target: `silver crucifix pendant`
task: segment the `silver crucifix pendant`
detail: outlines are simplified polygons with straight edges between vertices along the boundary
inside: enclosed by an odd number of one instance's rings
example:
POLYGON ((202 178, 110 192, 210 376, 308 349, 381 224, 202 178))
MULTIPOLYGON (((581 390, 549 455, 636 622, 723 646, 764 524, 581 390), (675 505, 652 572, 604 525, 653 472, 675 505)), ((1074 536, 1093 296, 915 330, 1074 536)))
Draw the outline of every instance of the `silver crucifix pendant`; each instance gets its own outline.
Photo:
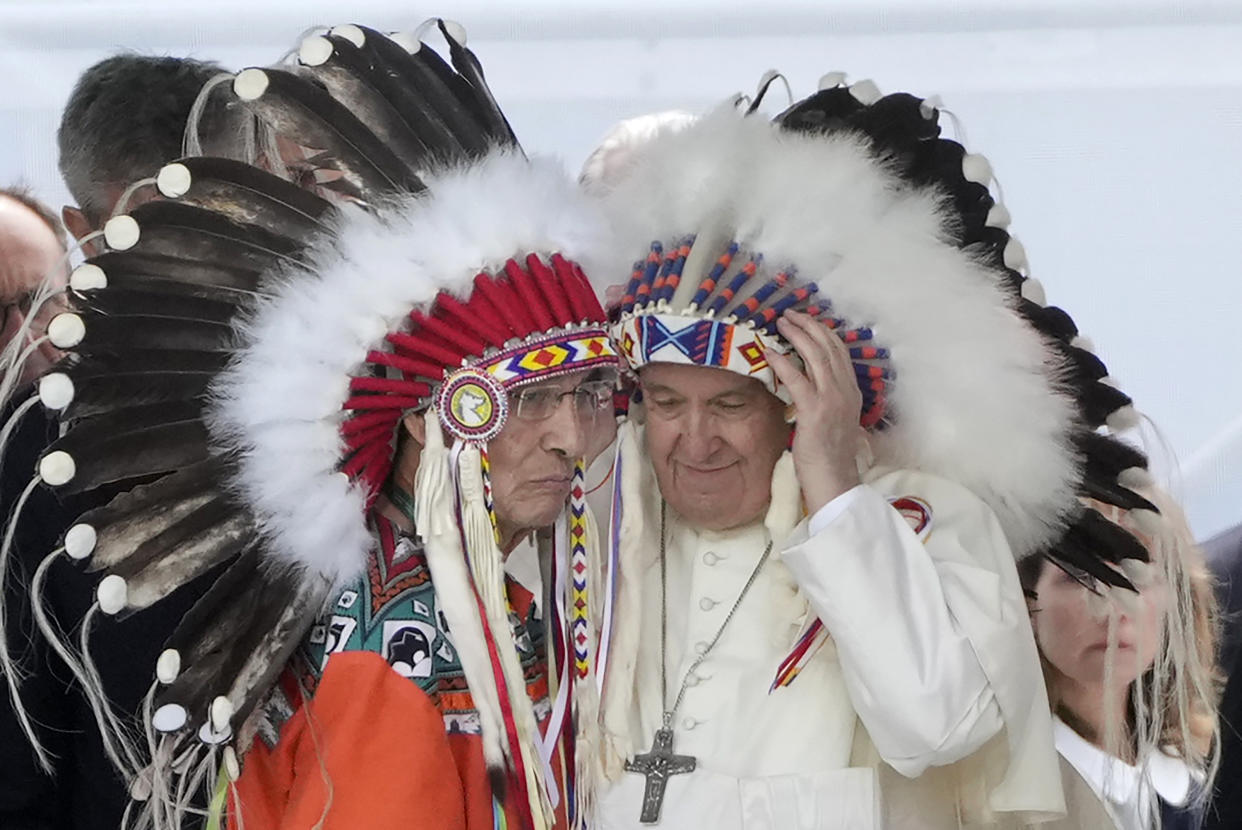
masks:
POLYGON ((656 731, 651 750, 647 753, 637 755, 626 763, 626 770, 643 774, 646 778, 640 822, 646 824, 656 824, 659 820, 669 776, 692 772, 696 766, 696 759, 691 756, 677 755, 672 752, 673 732, 671 728, 665 727, 656 731))

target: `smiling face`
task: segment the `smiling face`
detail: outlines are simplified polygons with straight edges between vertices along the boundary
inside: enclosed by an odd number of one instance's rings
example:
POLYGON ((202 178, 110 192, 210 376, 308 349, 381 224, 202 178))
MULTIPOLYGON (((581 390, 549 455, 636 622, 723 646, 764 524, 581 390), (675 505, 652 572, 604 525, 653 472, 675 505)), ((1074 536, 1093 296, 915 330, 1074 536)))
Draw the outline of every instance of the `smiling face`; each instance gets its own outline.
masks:
POLYGON ((1144 587, 1132 606, 1118 606, 1113 616, 1116 629, 1116 649, 1109 655, 1109 627, 1108 600, 1095 596, 1059 567, 1045 563, 1035 585, 1037 610, 1032 616, 1037 642, 1043 655, 1056 671, 1072 682, 1083 687, 1099 686, 1103 690, 1108 662, 1111 656, 1115 688, 1127 686, 1143 674, 1153 664, 1159 643, 1159 620, 1166 597, 1165 588, 1158 582, 1144 587))
POLYGON ((698 530, 723 530, 743 526, 762 518, 769 502, 773 469, 788 441, 789 427, 784 420, 784 405, 758 381, 724 369, 653 362, 641 369, 640 378, 646 415, 646 442, 660 489, 667 503, 698 530))

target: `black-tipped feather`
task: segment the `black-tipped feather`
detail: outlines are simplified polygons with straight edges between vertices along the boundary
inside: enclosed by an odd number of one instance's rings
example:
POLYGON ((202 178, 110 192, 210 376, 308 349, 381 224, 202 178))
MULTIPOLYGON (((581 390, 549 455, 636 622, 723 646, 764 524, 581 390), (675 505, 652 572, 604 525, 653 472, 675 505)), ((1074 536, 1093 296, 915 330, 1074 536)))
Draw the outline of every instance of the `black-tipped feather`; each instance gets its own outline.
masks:
POLYGON ((484 152, 489 145, 479 126, 441 78, 390 38, 374 30, 359 26, 365 37, 364 48, 393 80, 387 96, 406 121, 417 133, 425 146, 444 163, 484 152))
POLYGON ((428 157, 429 150, 418 134, 390 101, 388 91, 392 83, 384 68, 377 65, 373 57, 373 50, 365 52, 343 37, 337 36, 325 36, 334 49, 331 58, 316 67, 300 63, 302 73, 318 80, 336 100, 348 106, 363 124, 388 146, 413 170, 417 170, 428 157))
POLYGON ((1146 456, 1137 448, 1118 439, 1092 432, 1079 436, 1078 443, 1086 458, 1088 475, 1098 478, 1109 478, 1116 479, 1123 471, 1134 468, 1146 469, 1148 464, 1146 456))
POLYGON ((193 401, 126 408, 77 422, 66 434, 49 446, 48 453, 59 451, 67 452, 74 460, 76 471, 72 479, 58 489, 70 493, 84 492, 106 484, 175 471, 208 458, 208 434, 202 419, 201 404, 193 401))
POLYGON ((231 351, 234 344, 232 329, 226 323, 139 315, 123 316, 102 314, 86 311, 81 314, 85 327, 85 335, 79 349, 82 354, 91 355, 103 352, 137 349, 158 349, 203 352, 231 351))
POLYGON ((1099 433, 1085 432, 1076 439, 1085 460, 1083 482, 1081 488, 1083 494, 1126 510, 1142 509, 1159 512, 1158 508, 1144 497, 1119 483, 1118 477, 1125 470, 1134 468, 1145 469, 1147 465, 1146 457, 1137 449, 1117 439, 1099 433))
POLYGON ((401 67, 405 81, 410 87, 422 91, 449 128, 455 139, 473 156, 482 156, 498 140, 490 135, 486 125, 475 113, 470 87, 435 50, 422 43, 417 51, 407 55, 407 59, 401 67))
POLYGON ((109 286, 142 288, 156 282, 151 290, 159 290, 159 283, 174 283, 188 294, 221 299, 227 292, 237 295, 250 294, 256 291, 260 284, 261 270, 251 267, 242 267, 239 263, 194 260, 175 255, 152 254, 131 250, 123 252, 108 252, 88 260, 89 264, 96 265, 104 271, 109 286))
POLYGON ((140 236, 132 250, 149 255, 160 255, 206 262, 220 262, 229 267, 263 272, 283 263, 297 264, 305 244, 274 234, 254 225, 241 225, 211 211, 172 201, 152 201, 139 206, 129 215, 139 224, 140 236))
POLYGON ((929 118, 922 111, 923 100, 906 93, 896 93, 884 97, 860 111, 857 119, 859 126, 870 138, 877 149, 901 163, 904 168, 910 169, 921 150, 940 135, 938 113, 933 110, 929 118))
POLYGON ((205 720, 211 701, 220 694, 221 678, 233 676, 246 659, 241 648, 257 618, 279 615, 279 600, 274 601, 267 583, 269 577, 259 566, 259 551, 253 546, 242 553, 183 618, 166 643, 166 647, 178 651, 182 671, 173 683, 157 692, 155 700, 157 707, 172 703, 183 706, 191 717, 185 728, 195 733, 205 720))
POLYGON ((136 316, 183 320, 203 321, 226 325, 237 311, 237 305, 214 298, 209 298, 178 292, 153 292, 130 287, 109 287, 105 289, 83 293, 74 305, 105 316, 120 317, 136 316))
POLYGON ((230 615, 227 610, 233 607, 242 607, 236 604, 241 598, 259 593, 264 576, 260 568, 258 544, 244 551, 234 563, 228 567, 182 619, 167 641, 166 647, 182 652, 182 665, 187 666, 192 661, 186 660, 218 649, 230 639, 230 629, 237 630, 258 606, 251 607, 242 615, 230 615))
POLYGON ((327 580, 304 576, 298 581, 281 614, 271 626, 260 630, 262 637, 251 650, 228 691, 228 696, 235 708, 234 724, 243 724, 268 692, 293 653, 324 608, 331 586, 327 580))
POLYGON ((1068 357, 1074 383, 1084 386, 1100 380, 1108 375, 1108 370, 1100 359, 1094 354, 1083 349, 1071 346, 1066 346, 1061 350, 1068 357))
POLYGON ((300 239, 323 230, 334 211, 330 203, 286 180, 248 164, 230 159, 207 157, 190 157, 177 160, 191 172, 191 187, 175 200, 216 212, 237 223, 258 226, 276 235, 291 239, 300 239))
POLYGON ((310 80, 282 70, 264 69, 269 83, 261 96, 245 103, 257 116, 283 135, 296 138, 299 143, 330 155, 341 171, 366 193, 382 195, 404 192, 417 193, 425 188, 414 172, 386 146, 344 105, 336 100, 324 89, 310 80))
POLYGON ((213 374, 204 372, 145 372, 125 375, 112 375, 95 378, 79 378, 74 380, 74 400, 63 412, 64 419, 71 421, 93 417, 107 412, 139 406, 182 401, 205 400, 213 374))
POLYGON ((81 458, 75 477, 60 489, 69 493, 87 492, 104 485, 171 472, 204 459, 209 455, 207 430, 199 420, 180 423, 155 425, 123 435, 111 437, 95 445, 81 458))
POLYGON ((1147 499, 1114 481, 1086 476, 1080 486, 1081 494, 1105 503, 1110 504, 1125 510, 1143 509, 1158 512, 1157 508, 1147 499))
POLYGON ((1124 529, 1100 515, 1097 511, 1088 508, 1083 510, 1062 536, 1048 552, 1048 556, 1055 561, 1080 570, 1107 584, 1134 590, 1133 584, 1114 566, 1126 559, 1149 562, 1148 551, 1140 540, 1124 529))
POLYGON ((1063 310, 1055 306, 1048 306, 1044 307, 1025 299, 1020 299, 1018 305, 1019 312, 1039 330, 1049 336, 1068 343, 1074 338, 1078 336, 1078 329, 1070 316, 1063 310))
POLYGON ((802 101, 796 103, 776 117, 775 121, 784 129, 800 132, 824 132, 841 128, 847 124, 851 116, 861 111, 865 107, 844 87, 834 87, 819 91, 802 101))
POLYGON ((236 556, 256 542, 258 534, 253 517, 247 512, 225 499, 215 499, 138 547, 132 556, 119 563, 113 572, 126 578, 127 586, 126 614, 148 607, 214 567, 236 556))
MULTIPOLYGON (((127 519, 137 517, 140 522, 150 515, 152 508, 160 508, 220 487, 227 467, 220 459, 212 458, 163 477, 153 483, 139 485, 114 497, 105 505, 87 511, 81 515, 77 521, 95 527, 100 536, 100 543, 105 532, 128 533, 122 526, 127 519)), ((104 560, 103 565, 108 565, 113 560, 104 560)))
POLYGON ((164 374, 216 374, 227 365, 229 358, 227 353, 217 351, 201 352, 179 350, 135 349, 119 353, 93 353, 77 358, 67 370, 72 378, 86 380, 109 377, 122 377, 149 373, 164 374))
POLYGON ((1131 398, 1116 388, 1100 382, 1094 382, 1082 388, 1079 393, 1079 399, 1085 421, 1092 427, 1098 427, 1104 425, 1110 415, 1122 408, 1132 404, 1131 398))
MULTIPOLYGON (((184 707, 191 716, 187 728, 195 731, 204 722, 214 697, 228 694, 257 655, 268 660, 291 653, 322 606, 305 608, 311 592, 300 576, 291 572, 274 573, 258 565, 259 555, 253 547, 241 557, 192 609, 170 639, 168 645, 180 653, 183 671, 176 681, 157 694, 156 705, 175 703, 184 707), (265 648, 265 644, 275 640, 281 640, 279 649, 265 648)), ((269 668, 276 673, 280 671, 283 661, 269 668)), ((242 701, 252 708, 255 701, 242 701)))
MULTIPOLYGON (((987 183, 968 181, 964 165, 968 153, 959 142, 941 138, 937 112, 916 98, 903 94, 886 96, 868 106, 858 101, 845 86, 820 91, 791 107, 775 119, 782 128, 802 132, 838 133, 865 137, 894 172, 917 187, 933 188, 946 204, 945 236, 989 269, 1011 297, 1020 316, 1047 338, 1053 352, 1049 367, 1054 383, 1076 398, 1082 422, 1066 424, 1065 437, 1077 443, 1084 461, 1083 477, 1078 483, 1079 493, 1125 509, 1154 509, 1149 501, 1117 482, 1122 469, 1147 466, 1142 454, 1091 431, 1105 424, 1108 417, 1131 402, 1125 394, 1102 382, 1108 370, 1095 355, 1070 344, 1079 334, 1073 320, 1061 308, 1041 306, 1020 296, 1026 277, 1005 264, 1005 252, 1012 240, 1007 230, 986 224, 994 205, 987 183)), ((1126 558, 1147 559, 1147 552, 1135 537, 1091 510, 1085 510, 1069 528, 1050 556, 1071 571, 1075 569, 1105 583, 1134 588, 1115 565, 1126 558)))
POLYGON ((437 25, 448 44, 453 67, 465 81, 473 95, 473 108, 476 116, 484 125, 492 142, 517 145, 516 138, 506 118, 494 99, 486 82, 481 64, 472 51, 452 37, 444 21, 439 19, 437 25))
MULTIPOLYGON (((205 488, 190 492, 157 498, 155 503, 127 513, 106 523, 90 522, 96 528, 97 536, 95 551, 87 562, 87 572, 115 569, 121 565, 149 540, 158 536, 204 506, 221 499, 214 482, 207 482, 205 488)), ((158 487, 174 476, 162 477, 157 484, 148 486, 158 487)))

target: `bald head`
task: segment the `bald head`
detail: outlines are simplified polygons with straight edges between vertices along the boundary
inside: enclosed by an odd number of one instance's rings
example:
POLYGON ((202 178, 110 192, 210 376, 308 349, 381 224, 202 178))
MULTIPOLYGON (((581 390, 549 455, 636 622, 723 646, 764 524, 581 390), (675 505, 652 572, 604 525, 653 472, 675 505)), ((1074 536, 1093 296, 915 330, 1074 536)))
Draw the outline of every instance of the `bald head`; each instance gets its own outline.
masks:
MULTIPOLYGON (((3 306, 3 327, 0 331, 0 346, 8 344, 22 327, 32 294, 49 275, 63 285, 65 268, 63 262, 64 248, 57 234, 44 216, 18 198, 0 192, 0 302, 3 306)), ((28 374, 39 374, 56 356, 51 347, 34 356, 28 368, 28 374)), ((38 329, 46 325, 45 314, 39 314, 38 329)), ((34 337, 42 333, 36 329, 34 337)))

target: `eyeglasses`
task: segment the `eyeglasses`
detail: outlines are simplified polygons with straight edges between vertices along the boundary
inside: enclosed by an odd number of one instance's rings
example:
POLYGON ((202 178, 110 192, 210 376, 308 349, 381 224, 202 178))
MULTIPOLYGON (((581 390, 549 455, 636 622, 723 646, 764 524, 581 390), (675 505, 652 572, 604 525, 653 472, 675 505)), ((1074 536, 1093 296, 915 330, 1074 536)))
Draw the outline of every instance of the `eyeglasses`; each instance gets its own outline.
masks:
POLYGON ((592 421, 612 408, 614 384, 610 381, 588 381, 566 391, 536 386, 519 388, 510 393, 511 410, 515 417, 528 421, 546 420, 556 412, 564 398, 569 397, 573 399, 574 410, 579 418, 592 421))

